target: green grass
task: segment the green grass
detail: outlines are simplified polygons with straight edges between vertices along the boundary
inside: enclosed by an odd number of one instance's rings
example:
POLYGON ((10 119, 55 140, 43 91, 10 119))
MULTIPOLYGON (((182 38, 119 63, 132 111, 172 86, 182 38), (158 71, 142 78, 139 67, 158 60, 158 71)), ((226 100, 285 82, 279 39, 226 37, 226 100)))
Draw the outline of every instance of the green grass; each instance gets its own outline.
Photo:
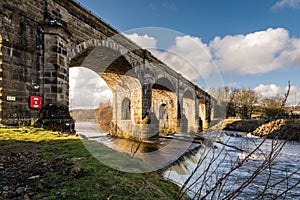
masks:
MULTIPOLYGON (((3 151, 18 153, 22 154, 30 148, 33 152, 31 154, 33 161, 39 163, 32 169, 28 168, 32 175, 35 169, 39 173, 40 177, 31 181, 33 185, 33 192, 30 197, 32 199, 39 199, 45 197, 48 199, 175 199, 178 189, 177 185, 165 180, 158 172, 144 173, 127 173, 110 168, 95 158, 97 155, 92 156, 89 150, 96 150, 102 154, 101 159, 113 159, 115 160, 130 159, 129 155, 117 152, 99 143, 89 142, 89 145, 84 144, 80 138, 75 136, 71 136, 55 132, 46 131, 42 129, 28 128, 23 128, 19 129, 0 129, 0 146, 3 151), (87 150, 87 147, 92 149, 87 150)), ((143 167, 147 167, 139 160, 132 160, 133 164, 143 167)), ((122 164, 117 162, 116 167, 122 164)))

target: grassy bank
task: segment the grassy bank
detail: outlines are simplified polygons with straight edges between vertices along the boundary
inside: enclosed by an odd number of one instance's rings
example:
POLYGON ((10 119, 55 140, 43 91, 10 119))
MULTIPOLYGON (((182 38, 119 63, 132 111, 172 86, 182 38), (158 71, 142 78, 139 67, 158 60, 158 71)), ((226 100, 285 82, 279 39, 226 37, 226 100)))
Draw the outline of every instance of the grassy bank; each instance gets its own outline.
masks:
MULTIPOLYGON (((174 199, 178 190, 177 186, 170 182, 165 180, 160 174, 156 173, 139 174, 122 172, 108 167, 97 160, 87 151, 80 138, 73 136, 64 135, 56 132, 45 131, 41 129, 25 128, 21 129, 0 129, 0 145, 1 149, 0 156, 0 199, 15 199, 19 198, 28 199, 40 199, 46 197, 46 199, 174 199)), ((101 149, 109 152, 113 150, 103 145, 101 149)))

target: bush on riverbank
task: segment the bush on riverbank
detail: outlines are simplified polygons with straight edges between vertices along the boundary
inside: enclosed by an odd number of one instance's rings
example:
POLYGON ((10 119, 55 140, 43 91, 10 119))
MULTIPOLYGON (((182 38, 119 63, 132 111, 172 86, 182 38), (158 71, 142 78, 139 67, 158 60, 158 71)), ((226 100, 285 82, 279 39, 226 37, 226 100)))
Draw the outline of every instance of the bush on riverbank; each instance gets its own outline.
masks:
MULTIPOLYGON (((0 129, 0 144, 1 148, 0 157, 0 199, 39 199, 43 198, 52 199, 142 199, 174 199, 178 191, 178 187, 174 184, 165 180, 159 173, 135 174, 125 173, 110 168, 104 165, 94 158, 85 148, 80 138, 55 132, 45 131, 43 129, 24 128, 20 129, 0 129)), ((109 147, 103 146, 104 149, 109 147)))

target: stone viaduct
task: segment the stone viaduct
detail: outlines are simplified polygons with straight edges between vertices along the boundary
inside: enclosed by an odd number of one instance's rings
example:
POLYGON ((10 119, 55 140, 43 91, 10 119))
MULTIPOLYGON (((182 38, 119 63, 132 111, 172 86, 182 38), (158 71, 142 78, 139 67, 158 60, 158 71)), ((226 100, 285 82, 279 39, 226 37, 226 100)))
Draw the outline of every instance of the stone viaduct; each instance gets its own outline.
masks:
POLYGON ((151 137, 159 132, 180 132, 184 133, 208 128, 212 113, 212 99, 210 95, 156 58, 149 52, 141 48, 120 34, 113 28, 84 8, 78 3, 71 0, 1 0, 0 5, 0 100, 0 116, 2 125, 13 125, 30 121, 37 116, 39 110, 29 108, 29 96, 41 96, 44 104, 52 103, 68 105, 69 101, 69 68, 79 66, 88 68, 99 74, 106 82, 113 93, 113 115, 111 133, 120 136, 142 139, 151 137))

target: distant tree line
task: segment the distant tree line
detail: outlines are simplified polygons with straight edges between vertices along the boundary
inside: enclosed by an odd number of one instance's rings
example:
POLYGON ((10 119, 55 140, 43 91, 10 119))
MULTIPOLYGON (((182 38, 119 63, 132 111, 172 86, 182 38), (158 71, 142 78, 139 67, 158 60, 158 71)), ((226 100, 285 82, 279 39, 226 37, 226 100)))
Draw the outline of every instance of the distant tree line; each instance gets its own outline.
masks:
MULTIPOLYGON (((254 90, 249 88, 239 88, 241 89, 234 88, 224 87, 215 92, 214 93, 219 108, 225 108, 226 118, 232 117, 236 117, 246 119, 254 117, 254 116, 259 117, 263 117, 268 119, 279 118, 286 118, 292 115, 294 110, 286 106, 282 106, 283 99, 287 97, 289 91, 283 96, 264 97, 262 96, 254 90)), ((299 107, 294 106, 294 109, 299 107)))

